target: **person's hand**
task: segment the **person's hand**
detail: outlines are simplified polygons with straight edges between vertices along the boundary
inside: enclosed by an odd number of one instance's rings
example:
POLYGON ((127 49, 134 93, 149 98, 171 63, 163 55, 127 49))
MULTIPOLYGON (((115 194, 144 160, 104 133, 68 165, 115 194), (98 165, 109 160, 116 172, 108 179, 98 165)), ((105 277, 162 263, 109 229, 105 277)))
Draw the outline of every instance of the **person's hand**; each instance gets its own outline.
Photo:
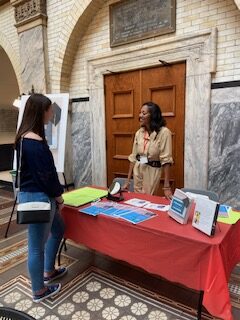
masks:
POLYGON ((169 200, 173 199, 172 198, 172 192, 170 187, 165 187, 163 188, 164 194, 164 196, 169 200))
POLYGON ((58 202, 57 204, 58 210, 61 211, 64 207, 64 202, 59 204, 58 202))
POLYGON ((130 184, 127 180, 122 187, 121 190, 126 191, 130 190, 129 189, 129 184, 130 184))
POLYGON ((60 211, 63 209, 64 205, 64 200, 62 196, 57 197, 55 198, 57 207, 59 210, 60 211))

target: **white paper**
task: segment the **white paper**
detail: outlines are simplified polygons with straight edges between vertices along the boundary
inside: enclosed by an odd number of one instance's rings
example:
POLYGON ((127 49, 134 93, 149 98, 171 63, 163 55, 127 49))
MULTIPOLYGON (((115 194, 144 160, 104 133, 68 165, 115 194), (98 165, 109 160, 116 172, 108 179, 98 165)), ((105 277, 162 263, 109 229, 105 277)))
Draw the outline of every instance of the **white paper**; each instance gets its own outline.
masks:
POLYGON ((212 234, 213 226, 215 222, 214 220, 216 217, 216 211, 218 203, 209 199, 205 199, 199 197, 195 199, 196 206, 195 204, 194 214, 192 222, 193 227, 194 227, 207 234, 207 235, 211 235, 212 234))
POLYGON ((138 207, 142 207, 151 202, 145 200, 134 198, 126 201, 125 202, 125 203, 130 205, 138 207))
POLYGON ((208 199, 210 198, 206 195, 199 194, 190 192, 186 192, 186 195, 191 198, 194 199, 199 198, 197 197, 208 199))
POLYGON ((170 206, 168 205, 159 204, 153 203, 149 203, 145 205, 144 208, 149 209, 161 211, 168 211, 170 206))
POLYGON ((148 160, 147 156, 140 156, 140 163, 142 164, 144 164, 148 163, 148 160))

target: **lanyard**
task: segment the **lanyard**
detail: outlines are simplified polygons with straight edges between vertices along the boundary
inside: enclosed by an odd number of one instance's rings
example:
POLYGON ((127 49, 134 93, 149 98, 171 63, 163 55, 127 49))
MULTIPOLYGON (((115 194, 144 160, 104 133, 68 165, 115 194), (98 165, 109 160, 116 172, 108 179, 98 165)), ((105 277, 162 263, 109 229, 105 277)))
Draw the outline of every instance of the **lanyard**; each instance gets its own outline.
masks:
POLYGON ((145 129, 144 134, 144 143, 143 150, 143 154, 145 154, 145 152, 147 145, 149 141, 149 135, 147 131, 145 129))

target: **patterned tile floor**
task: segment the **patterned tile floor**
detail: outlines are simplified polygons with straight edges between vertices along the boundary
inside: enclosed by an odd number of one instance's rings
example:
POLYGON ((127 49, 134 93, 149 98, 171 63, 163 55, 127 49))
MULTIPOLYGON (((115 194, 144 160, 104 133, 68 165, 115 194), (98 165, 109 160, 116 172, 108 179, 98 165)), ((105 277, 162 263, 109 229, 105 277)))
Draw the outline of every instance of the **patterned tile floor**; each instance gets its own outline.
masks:
POLYGON ((118 278, 94 268, 91 268, 76 277, 64 286, 58 295, 44 301, 40 304, 33 303, 31 299, 31 292, 28 279, 21 275, 5 284, 5 288, 1 288, 0 299, 0 305, 5 305, 26 312, 36 319, 55 320, 65 319, 80 320, 101 319, 112 320, 116 319, 123 320, 189 320, 196 318, 187 314, 177 309, 155 299, 148 297, 130 283, 123 282, 122 279, 118 278))
MULTIPOLYGON (((0 268, 1 272, 0 283, 0 306, 8 306, 25 312, 37 319, 54 320, 62 319, 83 320, 119 319, 124 320, 146 319, 147 320, 167 320, 196 319, 193 315, 195 310, 175 302, 141 286, 133 282, 100 269, 91 265, 99 265, 102 258, 96 257, 94 253, 68 242, 68 251, 62 254, 61 263, 69 269, 68 274, 62 280, 62 288, 59 294, 38 304, 32 302, 31 288, 26 269, 27 247, 26 232, 22 232, 16 235, 0 241, 0 268)), ((107 261, 107 265, 111 265, 111 261, 107 261)), ((103 259, 105 264, 107 259, 103 259)))
POLYGON ((231 275, 229 282, 229 289, 231 298, 231 302, 234 310, 234 312, 236 315, 236 319, 240 319, 240 264, 238 264, 235 268, 231 275))
MULTIPOLYGON (((126 279, 118 277, 111 273, 90 266, 94 264, 100 265, 98 256, 97 259, 93 253, 68 243, 68 251, 62 255, 61 261, 63 265, 68 266, 69 270, 69 274, 63 282, 63 288, 56 298, 47 300, 41 305, 32 303, 30 282, 26 270, 27 246, 26 233, 22 232, 5 240, 0 240, 0 305, 5 305, 26 311, 38 319, 55 320, 60 319, 64 319, 60 313, 59 308, 60 304, 67 309, 69 305, 73 309, 71 317, 65 319, 85 319, 83 316, 77 318, 78 311, 83 311, 90 314, 90 318, 86 315, 86 319, 105 319, 99 312, 91 313, 91 310, 85 304, 75 305, 74 300, 74 293, 88 290, 83 288, 84 284, 91 282, 108 283, 110 288, 117 292, 114 296, 125 296, 127 291, 132 296, 139 297, 139 303, 146 301, 148 313, 143 317, 137 317, 126 308, 116 319, 134 320, 135 319, 182 319, 192 319, 195 310, 192 308, 164 297, 157 293, 126 279), (154 303, 159 307, 152 313, 154 303), (39 311, 44 315, 35 314, 39 311), (159 318, 152 315, 160 314, 159 318), (109 285, 117 285, 115 288, 109 285), (86 264, 82 263, 86 260, 86 264)), ((229 288, 231 296, 234 313, 234 319, 240 319, 239 315, 240 287, 240 266, 236 266, 229 283, 229 288)), ((106 301, 101 295, 99 288, 97 297, 89 297, 87 301, 96 301, 96 303, 103 304, 99 300, 106 301)), ((118 309, 113 300, 109 299, 109 305, 118 309)), ((214 319, 209 315, 205 314, 203 319, 214 319)), ((107 306, 106 302, 101 308, 102 312, 107 306)), ((128 272, 133 272, 130 268, 128 272)), ((100 288, 103 288, 103 283, 100 288)))

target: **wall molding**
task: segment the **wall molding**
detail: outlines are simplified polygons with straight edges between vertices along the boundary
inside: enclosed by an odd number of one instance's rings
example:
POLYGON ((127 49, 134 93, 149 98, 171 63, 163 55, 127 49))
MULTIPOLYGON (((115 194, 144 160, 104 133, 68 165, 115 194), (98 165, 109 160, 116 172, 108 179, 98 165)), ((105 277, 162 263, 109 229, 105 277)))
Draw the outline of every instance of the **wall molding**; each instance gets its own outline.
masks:
POLYGON ((212 89, 228 88, 236 87, 240 87, 240 80, 236 80, 236 81, 218 82, 220 83, 212 83, 211 88, 212 89))
POLYGON ((116 72, 129 71, 136 69, 150 67, 159 65, 159 59, 172 63, 186 61, 186 85, 185 108, 184 175, 184 185, 188 187, 207 188, 208 184, 208 159, 209 137, 209 124, 211 88, 211 74, 216 71, 216 51, 217 29, 213 28, 201 33, 189 34, 183 37, 177 37, 156 42, 153 45, 145 44, 131 50, 121 49, 116 54, 110 53, 87 60, 88 74, 88 80, 89 96, 91 103, 90 109, 92 113, 92 142, 93 184, 100 185, 106 185, 106 173, 105 114, 104 89, 104 75, 110 72, 116 72), (193 120, 198 118, 198 122, 193 120))
POLYGON ((14 8, 15 12, 15 17, 16 23, 15 25, 19 33, 23 32, 36 26, 42 25, 46 26, 47 24, 47 19, 46 0, 11 0, 11 3, 14 8))

